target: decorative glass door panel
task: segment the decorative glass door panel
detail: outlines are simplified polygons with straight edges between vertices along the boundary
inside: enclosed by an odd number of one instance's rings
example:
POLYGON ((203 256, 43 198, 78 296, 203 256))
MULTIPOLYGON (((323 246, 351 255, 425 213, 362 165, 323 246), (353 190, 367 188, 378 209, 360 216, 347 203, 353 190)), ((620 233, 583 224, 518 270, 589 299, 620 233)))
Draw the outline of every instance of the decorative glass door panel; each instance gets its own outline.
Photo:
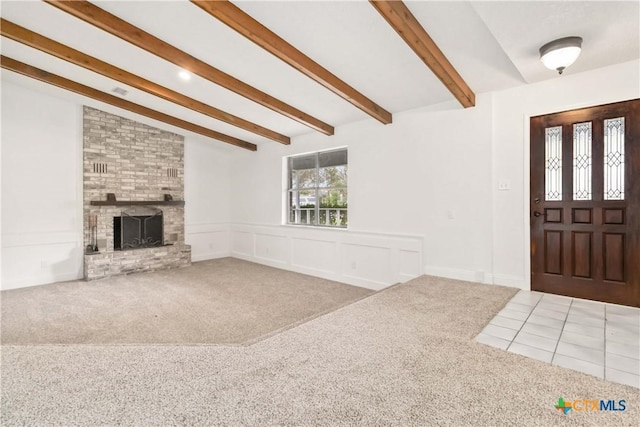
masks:
POLYGON ((549 201, 562 200, 562 125, 561 126, 545 128, 545 200, 549 201))
POLYGON ((624 168, 625 152, 624 147, 625 143, 624 139, 624 116, 617 118, 604 120, 604 200, 624 200, 624 168))
POLYGON ((634 306, 640 306, 640 99, 541 116, 531 118, 531 268, 533 290, 634 306))
POLYGON ((573 124, 573 200, 591 200, 592 194, 591 195, 592 175, 591 165, 592 159, 592 122, 573 124))

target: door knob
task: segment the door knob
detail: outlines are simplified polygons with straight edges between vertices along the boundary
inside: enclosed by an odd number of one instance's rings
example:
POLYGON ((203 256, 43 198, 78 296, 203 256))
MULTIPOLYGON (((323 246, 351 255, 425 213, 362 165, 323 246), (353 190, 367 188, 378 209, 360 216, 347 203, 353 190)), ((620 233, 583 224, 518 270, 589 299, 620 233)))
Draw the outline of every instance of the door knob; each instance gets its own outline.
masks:
POLYGON ((533 215, 536 217, 542 216, 543 215, 542 213, 538 211, 534 211, 533 215))

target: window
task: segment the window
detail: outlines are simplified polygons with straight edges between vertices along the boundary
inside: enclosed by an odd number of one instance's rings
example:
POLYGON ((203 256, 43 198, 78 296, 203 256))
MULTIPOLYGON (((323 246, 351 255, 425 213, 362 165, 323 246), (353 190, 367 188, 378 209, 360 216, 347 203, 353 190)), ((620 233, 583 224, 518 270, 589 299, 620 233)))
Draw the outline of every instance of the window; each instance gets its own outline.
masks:
POLYGON ((347 149, 342 149, 288 157, 287 223, 305 225, 347 228, 348 220, 347 197, 347 172, 348 168, 347 155, 347 149))
POLYGON ((545 128, 545 201, 562 201, 562 125, 550 128, 545 128))

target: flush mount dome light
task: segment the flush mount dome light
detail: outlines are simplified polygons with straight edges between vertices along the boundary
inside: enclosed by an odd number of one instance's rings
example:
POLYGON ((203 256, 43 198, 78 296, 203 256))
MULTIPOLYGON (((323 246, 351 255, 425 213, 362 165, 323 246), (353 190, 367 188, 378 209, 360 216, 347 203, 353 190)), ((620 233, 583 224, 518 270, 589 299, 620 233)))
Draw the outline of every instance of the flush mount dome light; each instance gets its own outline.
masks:
POLYGON ((575 36, 558 39, 550 42, 544 45, 539 49, 540 55, 540 59, 546 67, 552 70, 557 70, 561 75, 565 69, 576 61, 581 52, 582 38, 575 36))

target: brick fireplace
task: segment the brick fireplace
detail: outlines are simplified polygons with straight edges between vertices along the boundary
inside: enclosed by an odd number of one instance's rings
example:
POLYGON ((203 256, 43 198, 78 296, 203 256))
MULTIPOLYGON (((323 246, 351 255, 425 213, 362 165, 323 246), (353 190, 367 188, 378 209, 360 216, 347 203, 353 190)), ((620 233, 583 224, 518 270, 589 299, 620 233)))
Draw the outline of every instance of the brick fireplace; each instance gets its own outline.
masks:
POLYGON ((191 262, 191 249, 184 241, 184 137, 85 106, 83 112, 83 154, 85 247, 84 266, 85 279, 90 280, 130 273, 188 266, 191 262))

